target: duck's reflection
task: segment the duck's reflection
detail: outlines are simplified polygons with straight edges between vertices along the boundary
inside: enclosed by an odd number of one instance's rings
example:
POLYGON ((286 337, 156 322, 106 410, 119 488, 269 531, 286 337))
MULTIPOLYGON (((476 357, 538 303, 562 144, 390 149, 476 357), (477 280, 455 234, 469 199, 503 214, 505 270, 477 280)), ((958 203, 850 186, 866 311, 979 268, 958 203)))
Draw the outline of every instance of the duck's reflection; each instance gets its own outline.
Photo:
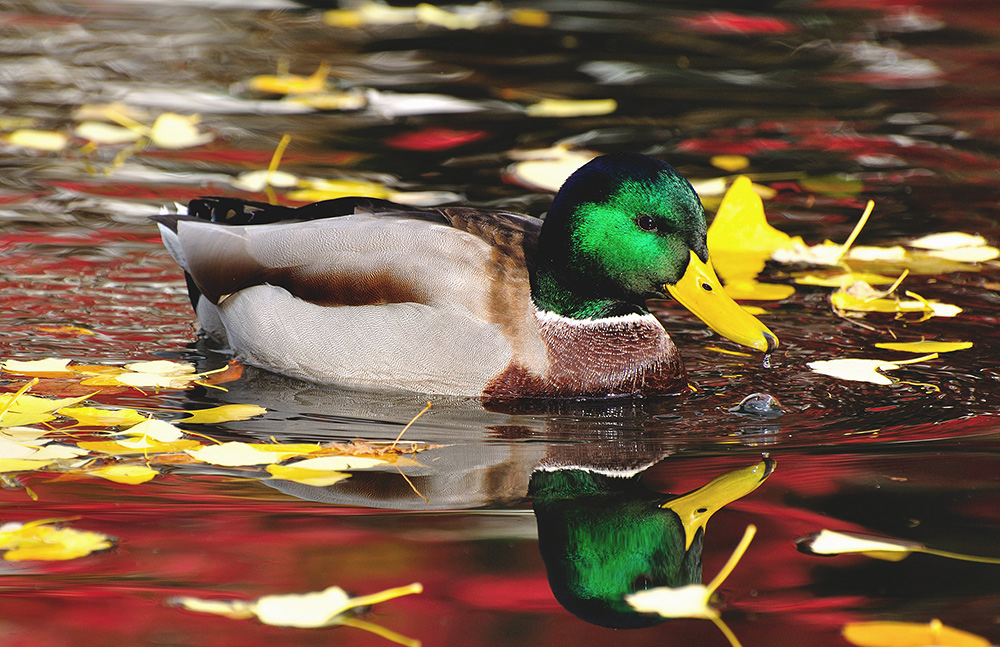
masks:
MULTIPOLYGON (((432 442, 435 447, 416 454, 413 464, 355 471, 350 478, 325 488, 276 479, 263 481, 270 486, 301 499, 335 504, 396 510, 435 510, 503 507, 531 500, 537 524, 539 545, 552 591, 564 608, 590 623, 615 628, 645 627, 663 622, 663 617, 635 612, 624 600, 626 594, 653 587, 677 587, 701 582, 703 545, 707 520, 721 508, 755 490, 774 469, 770 458, 720 475, 683 496, 651 490, 643 482, 643 473, 651 466, 668 459, 675 447, 658 435, 650 438, 642 429, 613 427, 580 443, 581 416, 510 417, 451 402, 436 408, 438 428, 422 426, 411 438, 432 442), (451 426, 448 415, 462 422, 451 426)), ((338 393, 334 404, 329 391, 299 383, 299 390, 254 387, 252 393, 243 391, 249 383, 242 380, 228 395, 236 400, 260 403, 273 412, 295 408, 298 416, 288 418, 291 435, 316 434, 319 410, 334 411, 356 431, 369 431, 366 440, 390 440, 398 434, 398 424, 378 423, 385 411, 418 410, 417 401, 388 406, 370 395, 338 393)), ((260 422, 273 434, 274 418, 260 422)), ((291 384, 267 381, 271 387, 291 384)), ((600 416, 591 419, 600 427, 600 416)))
POLYGON ((584 468, 541 469, 533 472, 529 485, 538 527, 539 545, 554 596, 567 610, 592 623, 613 628, 645 627, 663 622, 663 617, 636 613, 624 600, 624 595, 653 587, 678 587, 701 582, 703 545, 706 522, 715 512, 758 487, 773 469, 774 462, 768 459, 757 464, 722 475, 685 496, 666 495, 643 487, 640 473, 629 477, 591 471, 584 468))

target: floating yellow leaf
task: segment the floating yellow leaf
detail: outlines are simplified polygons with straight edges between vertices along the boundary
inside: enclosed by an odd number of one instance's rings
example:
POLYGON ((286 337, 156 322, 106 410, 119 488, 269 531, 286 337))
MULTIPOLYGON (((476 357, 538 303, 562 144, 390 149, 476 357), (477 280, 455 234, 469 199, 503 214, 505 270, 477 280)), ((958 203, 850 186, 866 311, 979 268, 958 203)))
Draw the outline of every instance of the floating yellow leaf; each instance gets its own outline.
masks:
POLYGON ((735 172, 746 168, 751 164, 747 157, 740 155, 717 155, 711 157, 709 161, 711 165, 728 172, 735 172))
POLYGON ((55 419, 55 416, 49 413, 39 412, 27 412, 5 411, 0 417, 0 427, 17 427, 43 423, 55 419))
POLYGON ((228 442, 223 444, 206 446, 196 450, 186 450, 187 454, 199 461, 216 465, 233 467, 237 466, 266 465, 280 462, 290 457, 310 453, 321 449, 320 445, 279 445, 251 444, 239 442, 228 442))
POLYGON ((1000 249, 989 246, 982 246, 980 247, 967 247, 951 249, 929 251, 928 255, 945 260, 967 263, 980 263, 1000 258, 1000 249))
POLYGON ((159 472, 145 465, 113 464, 99 468, 87 470, 87 473, 93 475, 118 483, 134 485, 144 483, 154 478, 159 472))
POLYGON ((755 279, 764 268, 766 261, 774 250, 800 244, 802 239, 793 238, 769 225, 766 220, 761 199, 754 191, 751 181, 742 175, 729 188, 708 231, 708 244, 715 269, 727 292, 732 298, 742 300, 781 300, 794 294, 794 286, 762 283, 755 279))
POLYGON ((292 173, 276 170, 259 169, 241 174, 231 181, 232 187, 249 192, 260 192, 265 191, 267 187, 284 188, 299 186, 300 178, 292 173))
POLYGON ((800 238, 793 238, 768 224, 765 215, 761 198, 754 192, 751 181, 746 176, 740 176, 733 183, 727 192, 708 230, 708 247, 713 252, 730 250, 739 251, 765 251, 770 253, 777 249, 788 248, 802 242, 800 238))
POLYGON ((725 283, 724 288, 728 296, 735 300, 748 300, 777 301, 790 297, 795 291, 794 287, 789 285, 764 283, 753 280, 740 279, 742 280, 730 280, 725 283))
POLYGON ((59 414, 75 419, 78 425, 83 426, 112 427, 138 424, 147 419, 144 415, 134 409, 107 409, 92 407, 63 407, 58 410, 59 414))
POLYGON ((895 381, 879 372, 882 371, 895 370, 906 364, 916 363, 936 358, 937 353, 909 360, 892 362, 874 359, 840 359, 815 361, 807 364, 810 369, 821 374, 846 380, 867 382, 880 385, 891 385, 895 381))
POLYGON ((24 375, 61 373, 70 373, 68 366, 71 360, 59 358, 44 358, 46 359, 25 361, 17 360, 5 360, 3 363, 3 370, 12 373, 24 375))
POLYGON ((0 459, 0 473, 30 471, 35 471, 43 468, 51 464, 54 460, 39 460, 11 458, 13 459, 0 459))
POLYGON ((78 125, 74 130, 74 135, 98 144, 104 144, 111 145, 136 142, 143 137, 142 133, 132 129, 102 122, 87 121, 78 125))
POLYGON ((551 99, 547 98, 525 108, 526 115, 533 117, 568 117, 604 115, 613 113, 617 108, 617 102, 613 99, 574 100, 551 99))
POLYGON ((796 543, 801 551, 824 556, 858 553, 871 557, 888 561, 900 561, 914 552, 924 548, 922 544, 901 540, 873 537, 851 533, 838 532, 825 529, 820 532, 809 536, 796 543))
POLYGON ((303 469, 293 465, 289 466, 273 464, 266 466, 266 470, 276 479, 291 481, 316 487, 327 487, 350 477, 350 473, 312 469, 303 469))
POLYGON ((0 526, 0 550, 7 550, 3 558, 10 561, 31 560, 66 560, 81 557, 96 551, 111 548, 112 542, 107 536, 97 532, 81 531, 55 525, 55 520, 42 520, 23 524, 14 522, 0 526))
POLYGON ((907 252, 903 247, 899 246, 877 247, 879 246, 863 246, 859 245, 851 248, 846 255, 849 259, 859 261, 874 263, 874 262, 897 263, 905 262, 909 257, 907 252))
POLYGON ((157 146, 168 149, 179 149, 203 145, 213 140, 215 136, 210 133, 201 133, 196 126, 201 120, 199 115, 192 115, 186 116, 167 112, 161 114, 157 117, 149 131, 148 137, 157 146))
POLYGON ((872 273, 860 272, 837 272, 829 274, 820 275, 814 274, 803 274, 793 279, 796 284, 836 288, 849 286, 858 281, 872 285, 890 285, 897 281, 895 277, 872 273))
POLYGON ((891 294, 892 290, 884 291, 876 290, 862 281, 857 281, 846 289, 842 288, 831 294, 830 298, 832 306, 840 310, 860 312, 879 312, 898 313, 921 312, 928 316, 954 317, 963 311, 960 307, 931 299, 925 299, 910 291, 904 293, 912 299, 900 299, 891 294))
POLYGON ((330 66, 324 61, 311 76, 301 76, 289 74, 267 75, 261 75, 253 77, 247 82, 247 86, 254 91, 276 94, 313 94, 323 91, 326 85, 326 81, 330 71, 330 66))
POLYGON ((133 455, 138 454, 145 455, 169 453, 176 453, 194 449, 202 446, 200 442, 188 439, 184 439, 163 443, 146 440, 138 443, 126 441, 85 441, 78 443, 79 447, 88 451, 111 455, 133 455))
POLYGON ((19 129, 6 136, 7 142, 12 145, 37 150, 53 152, 60 151, 66 148, 69 142, 69 138, 65 133, 32 129, 19 129))
POLYGON ((8 411, 12 412, 30 414, 52 413, 65 407, 70 407, 87 399, 90 395, 73 398, 45 398, 23 394, 14 398, 12 394, 1 394, 0 399, 0 408, 9 405, 8 411))
POLYGON ((0 437, 18 442, 28 442, 35 441, 42 438, 52 430, 47 429, 40 429, 32 427, 9 427, 0 429, 0 437))
POLYGON ((947 250, 951 249, 986 246, 987 242, 982 236, 952 231, 954 232, 942 232, 928 235, 912 240, 907 244, 911 247, 929 250, 947 250))
POLYGON ((257 617, 262 623, 275 626, 306 628, 315 628, 343 624, 345 614, 353 608, 371 605, 406 595, 420 593, 423 589, 421 583, 407 585, 368 595, 352 598, 340 587, 330 587, 322 591, 313 593, 264 596, 252 602, 237 600, 232 601, 204 600, 189 596, 174 598, 170 602, 188 610, 218 614, 236 618, 257 617))
POLYGON ((974 343, 965 341, 955 342, 923 341, 917 342, 894 342, 878 343, 874 345, 878 348, 905 352, 922 353, 944 353, 967 349, 972 347, 974 343))
POLYGON ((927 624, 903 622, 879 621, 850 623, 844 626, 842 633, 847 641, 858 647, 925 647, 931 645, 938 647, 990 647, 990 641, 974 634, 943 625, 940 621, 936 619, 927 624))
POLYGON ((545 27, 550 23, 551 18, 548 12, 539 9, 517 8, 511 8, 508 13, 509 18, 513 23, 526 26, 537 27, 545 27))
POLYGON ((284 97, 282 101, 303 105, 318 110, 328 111, 341 110, 360 110, 366 107, 368 100, 364 93, 356 90, 350 91, 329 91, 305 95, 293 95, 284 97))
POLYGON ((839 532, 826 529, 806 537, 797 542, 798 550, 808 553, 825 556, 847 554, 862 554, 868 557, 888 561, 899 561, 913 553, 922 553, 955 560, 991 564, 1000 564, 1000 558, 969 555, 929 548, 920 543, 901 539, 877 537, 847 532, 839 532))
POLYGON ((183 435, 182 431, 171 423, 160 420, 148 418, 120 433, 127 435, 147 439, 162 443, 167 442, 172 442, 181 439, 183 435))
POLYGON ((506 169, 506 174, 521 184, 536 189, 556 192, 570 175, 583 165, 598 155, 594 151, 571 149, 560 144, 551 148, 512 152, 511 156, 518 161, 506 169))
POLYGON ((193 411, 185 418, 181 422, 189 424, 213 424, 231 421, 246 420, 266 413, 266 409, 257 405, 249 404, 231 404, 193 411))
POLYGON ((181 376, 195 373, 196 369, 193 365, 187 363, 183 363, 164 360, 156 360, 154 361, 135 362, 124 365, 124 368, 129 371, 166 376, 181 376))

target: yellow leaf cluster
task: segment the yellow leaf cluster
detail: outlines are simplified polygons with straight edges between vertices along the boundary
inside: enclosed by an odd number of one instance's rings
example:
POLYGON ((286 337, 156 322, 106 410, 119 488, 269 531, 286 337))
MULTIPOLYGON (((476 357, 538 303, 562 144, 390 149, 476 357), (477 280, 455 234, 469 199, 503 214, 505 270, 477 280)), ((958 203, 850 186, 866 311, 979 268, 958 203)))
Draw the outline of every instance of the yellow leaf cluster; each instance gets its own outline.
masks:
POLYGON ((111 548, 113 544, 110 538, 100 533, 76 530, 66 527, 57 526, 57 520, 40 520, 27 523, 7 523, 0 527, 0 550, 5 550, 4 559, 9 561, 40 560, 50 561, 75 559, 97 551, 111 548))

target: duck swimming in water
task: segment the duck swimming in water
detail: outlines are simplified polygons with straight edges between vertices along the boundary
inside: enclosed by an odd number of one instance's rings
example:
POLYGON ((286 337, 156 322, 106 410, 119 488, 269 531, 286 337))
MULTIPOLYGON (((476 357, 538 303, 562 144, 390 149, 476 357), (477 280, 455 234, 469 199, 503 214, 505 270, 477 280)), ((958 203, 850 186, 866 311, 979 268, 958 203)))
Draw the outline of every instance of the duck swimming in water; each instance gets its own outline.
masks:
POLYGON ((231 348, 242 361, 296 378, 366 389, 391 389, 501 399, 676 393, 688 383, 680 355, 662 325, 647 309, 646 300, 672 296, 722 336, 767 353, 778 346, 776 335, 726 295, 709 261, 703 206, 689 183, 665 162, 641 154, 621 153, 599 156, 576 171, 562 186, 544 220, 520 214, 466 207, 414 208, 368 198, 344 198, 293 208, 222 198, 192 200, 187 215, 156 216, 165 246, 186 273, 191 300, 206 335, 231 348))

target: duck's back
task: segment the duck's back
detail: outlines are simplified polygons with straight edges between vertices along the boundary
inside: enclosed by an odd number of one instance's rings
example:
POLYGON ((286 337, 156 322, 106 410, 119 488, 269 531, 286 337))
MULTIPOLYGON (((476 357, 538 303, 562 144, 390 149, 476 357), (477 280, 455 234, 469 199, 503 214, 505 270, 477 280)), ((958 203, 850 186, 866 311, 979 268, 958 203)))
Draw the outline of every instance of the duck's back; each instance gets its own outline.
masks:
POLYGON ((514 355, 543 362, 545 350, 531 330, 535 326, 526 261, 536 240, 541 221, 530 217, 464 208, 418 210, 382 201, 350 199, 328 201, 296 209, 219 198, 192 201, 189 215, 158 218, 167 248, 187 273, 193 303, 206 333, 229 345, 244 361, 297 377, 369 388, 373 386, 479 396, 488 381, 507 367, 514 355))

